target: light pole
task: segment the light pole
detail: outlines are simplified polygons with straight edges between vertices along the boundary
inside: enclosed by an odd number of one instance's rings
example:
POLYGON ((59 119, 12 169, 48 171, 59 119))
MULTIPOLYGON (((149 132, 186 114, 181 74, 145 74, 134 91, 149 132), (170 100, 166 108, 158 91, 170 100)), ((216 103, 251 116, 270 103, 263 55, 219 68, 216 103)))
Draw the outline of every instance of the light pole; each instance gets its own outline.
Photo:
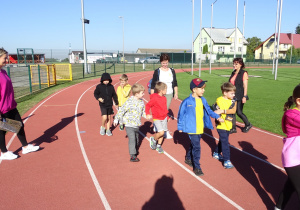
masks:
POLYGON ((290 62, 291 65, 292 57, 293 43, 293 33, 291 31, 291 38, 292 42, 291 49, 290 62))
POLYGON ((191 63, 191 73, 193 76, 193 62, 194 46, 194 0, 192 0, 192 48, 191 63))
POLYGON ((84 19, 84 5, 83 0, 81 0, 81 7, 82 19, 81 17, 82 21, 82 25, 83 41, 83 46, 84 62, 84 71, 86 74, 88 70, 87 67, 87 60, 86 45, 85 29, 85 23, 89 24, 89 20, 84 19))
POLYGON ((217 0, 211 4, 211 21, 210 36, 210 60, 209 58, 210 62, 210 67, 209 72, 211 75, 211 65, 212 51, 212 31, 213 17, 213 6, 217 1, 217 0))
POLYGON ((201 50, 202 44, 202 0, 200 0, 200 27, 199 42, 199 77, 201 77, 201 63, 202 49, 201 50))
POLYGON ((279 15, 278 28, 278 32, 277 47, 277 54, 276 59, 275 70, 275 74, 274 79, 277 80, 278 63, 279 53, 280 36, 281 25, 282 9, 283 0, 280 0, 280 8, 279 15))
POLYGON ((237 30, 238 16, 238 1, 240 0, 236 0, 236 13, 235 28, 235 34, 234 49, 234 58, 236 58, 236 54, 237 40, 237 30))
MULTIPOLYGON (((276 41, 277 42, 276 34, 278 29, 277 28, 278 24, 278 20, 279 6, 279 0, 277 0, 277 5, 276 20, 275 29, 274 38, 274 42, 273 57, 273 61, 272 74, 274 74, 275 68, 275 62, 276 58, 275 53, 276 43, 277 45, 276 41)), ((277 53, 277 50, 276 51, 277 53)))
POLYGON ((123 59, 122 59, 125 66, 124 50, 124 17, 122 16, 120 16, 118 17, 122 19, 122 27, 123 41, 123 59))
POLYGON ((243 55, 244 41, 244 35, 245 21, 245 11, 246 7, 245 4, 245 0, 244 2, 244 9, 243 22, 243 31, 242 44, 242 52, 241 56, 243 59, 243 55))

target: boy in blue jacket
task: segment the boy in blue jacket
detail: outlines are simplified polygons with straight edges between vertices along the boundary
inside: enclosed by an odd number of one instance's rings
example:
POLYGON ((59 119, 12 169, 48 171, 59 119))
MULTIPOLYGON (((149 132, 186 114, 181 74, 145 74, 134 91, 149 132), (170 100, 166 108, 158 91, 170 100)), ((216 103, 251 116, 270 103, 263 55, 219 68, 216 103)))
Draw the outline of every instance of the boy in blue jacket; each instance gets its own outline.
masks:
POLYGON ((194 78, 190 84, 190 88, 193 93, 181 103, 178 114, 178 131, 188 133, 191 142, 189 150, 186 155, 185 159, 185 163, 192 167, 194 166, 193 170, 196 175, 200 176, 204 175, 201 169, 200 165, 200 161, 201 149, 200 142, 201 136, 204 132, 204 128, 213 129, 213 126, 210 117, 217 119, 220 123, 225 121, 218 115, 223 111, 221 110, 212 111, 206 100, 203 96, 206 86, 205 81, 199 78, 194 78))

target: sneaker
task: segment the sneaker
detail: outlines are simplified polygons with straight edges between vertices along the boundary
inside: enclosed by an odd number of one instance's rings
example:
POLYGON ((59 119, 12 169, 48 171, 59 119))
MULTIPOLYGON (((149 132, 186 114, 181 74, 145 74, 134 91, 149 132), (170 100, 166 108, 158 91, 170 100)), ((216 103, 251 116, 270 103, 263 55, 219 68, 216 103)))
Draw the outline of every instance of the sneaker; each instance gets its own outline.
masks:
POLYGON ((172 139, 173 138, 169 132, 170 131, 166 131, 164 135, 165 138, 168 139, 172 139))
POLYGON ((252 124, 250 123, 249 125, 244 127, 242 130, 242 132, 246 133, 252 128, 252 124))
POLYGON ((204 174, 201 169, 196 168, 192 171, 194 172, 196 176, 203 176, 204 174))
POLYGON ((109 130, 107 130, 106 133, 107 136, 112 136, 112 132, 109 130))
POLYGON ((119 125, 119 128, 122 132, 124 129, 124 125, 122 124, 123 125, 119 125))
POLYGON ((139 162, 140 160, 135 156, 131 156, 130 161, 133 162, 139 162))
POLYGON ((155 150, 157 146, 156 143, 156 139, 155 141, 154 137, 150 137, 150 148, 153 150, 155 150))
POLYGON ((12 160, 17 158, 19 156, 17 155, 16 155, 12 152, 10 151, 8 151, 4 153, 1 152, 1 154, 0 159, 5 160, 12 160))
POLYGON ((230 169, 234 168, 234 167, 230 160, 226 160, 228 161, 225 161, 223 166, 224 166, 225 169, 230 169))
POLYGON ((161 154, 164 153, 164 149, 163 151, 162 147, 158 147, 157 146, 156 151, 161 154))
POLYGON ((237 133, 237 132, 236 128, 232 128, 234 129, 231 129, 229 133, 232 134, 233 133, 237 133))
POLYGON ((39 150, 39 146, 35 146, 31 144, 28 144, 26 148, 24 147, 22 147, 22 154, 26 154, 31 152, 35 152, 35 151, 39 150))
POLYGON ((185 159, 185 163, 191 167, 193 167, 192 160, 190 159, 185 159))
POLYGON ((218 161, 223 161, 223 156, 221 154, 214 152, 212 157, 215 159, 220 160, 218 161))
POLYGON ((100 135, 105 135, 105 128, 101 126, 100 129, 100 135))

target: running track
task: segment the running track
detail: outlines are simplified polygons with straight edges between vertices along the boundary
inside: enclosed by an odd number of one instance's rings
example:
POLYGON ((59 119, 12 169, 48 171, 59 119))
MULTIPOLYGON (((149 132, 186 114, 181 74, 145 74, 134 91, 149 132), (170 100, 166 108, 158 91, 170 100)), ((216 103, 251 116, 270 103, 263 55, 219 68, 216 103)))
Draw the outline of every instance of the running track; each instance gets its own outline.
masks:
MULTIPOLYGON (((118 127, 114 129, 112 137, 100 136, 99 129, 101 120, 99 106, 93 95, 94 87, 100 82, 98 78, 62 89, 41 102, 24 115, 27 139, 32 143, 40 145, 41 150, 35 153, 23 155, 20 148, 20 143, 16 137, 9 133, 6 140, 10 150, 21 156, 17 160, 0 162, 1 204, 1 209, 272 209, 287 177, 281 163, 282 137, 253 127, 247 134, 242 133, 239 128, 237 134, 230 135, 231 151, 231 160, 236 168, 224 170, 221 163, 211 157, 212 151, 216 146, 218 135, 216 130, 206 131, 201 142, 201 166, 205 175, 201 177, 195 176, 190 167, 184 163, 184 157, 189 145, 189 141, 186 135, 178 133, 176 118, 170 121, 168 126, 175 139, 164 141, 163 146, 166 154, 159 154, 149 148, 149 137, 153 134, 150 128, 153 124, 143 119, 144 123, 141 127, 139 157, 141 161, 137 163, 129 162, 128 143, 125 131, 119 131, 118 127)), ((138 73, 128 73, 130 85, 138 82, 145 86, 151 77, 153 72, 140 72, 138 73)), ((180 100, 173 100, 170 107, 177 117, 180 100)), ((300 208, 295 194, 287 209, 296 209, 300 208)), ((113 83, 117 87, 120 75, 112 75, 113 83)), ((145 93, 145 104, 149 99, 149 95, 145 93)))

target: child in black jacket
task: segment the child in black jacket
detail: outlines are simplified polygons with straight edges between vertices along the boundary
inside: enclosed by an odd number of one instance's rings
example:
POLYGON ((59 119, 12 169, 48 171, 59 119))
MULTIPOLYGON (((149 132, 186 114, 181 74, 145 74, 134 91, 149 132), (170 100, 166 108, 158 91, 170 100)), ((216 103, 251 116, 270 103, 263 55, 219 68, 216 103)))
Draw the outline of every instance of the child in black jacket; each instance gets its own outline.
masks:
POLYGON ((101 83, 96 86, 96 88, 94 92, 94 96, 99 102, 101 112, 102 116, 102 124, 100 128, 100 134, 103 135, 112 136, 112 133, 110 129, 111 123, 111 115, 114 114, 113 109, 113 99, 114 101, 116 106, 118 106, 118 99, 114 87, 111 83, 112 83, 112 80, 109 73, 103 73, 100 82, 101 83), (105 122, 106 124, 106 133, 105 130, 105 122))

